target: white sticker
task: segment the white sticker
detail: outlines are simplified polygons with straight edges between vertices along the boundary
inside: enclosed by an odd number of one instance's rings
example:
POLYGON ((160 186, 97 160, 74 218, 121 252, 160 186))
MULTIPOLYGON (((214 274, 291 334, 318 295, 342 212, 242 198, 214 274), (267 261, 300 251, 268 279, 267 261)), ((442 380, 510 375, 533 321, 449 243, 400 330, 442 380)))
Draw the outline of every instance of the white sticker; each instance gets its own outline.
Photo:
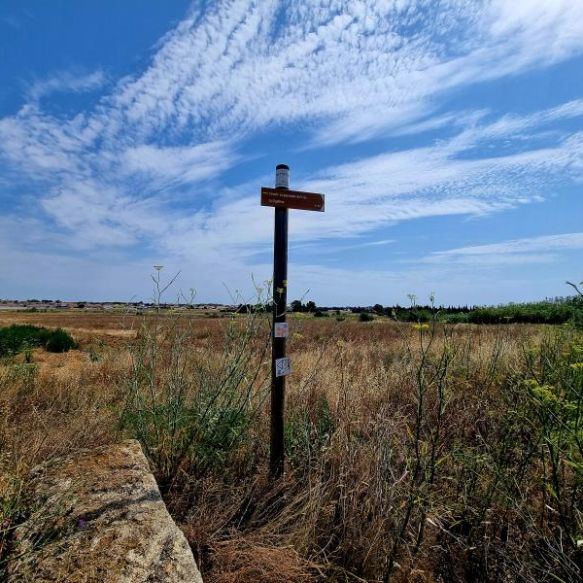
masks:
POLYGON ((288 336, 288 323, 286 322, 276 322, 274 326, 274 337, 279 338, 287 338, 288 336))
POLYGON ((286 376, 286 375, 290 374, 291 370, 291 365, 290 360, 287 356, 283 358, 275 359, 275 367, 276 377, 286 376))

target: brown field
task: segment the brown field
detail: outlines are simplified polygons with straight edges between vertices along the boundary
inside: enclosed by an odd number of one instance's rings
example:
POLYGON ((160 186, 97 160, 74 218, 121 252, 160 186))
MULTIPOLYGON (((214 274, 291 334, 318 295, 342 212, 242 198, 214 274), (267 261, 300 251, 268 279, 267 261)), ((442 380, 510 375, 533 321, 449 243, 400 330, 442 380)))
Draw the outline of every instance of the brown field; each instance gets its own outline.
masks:
POLYGON ((25 323, 68 329, 78 343, 78 349, 55 355, 39 349, 0 361, 0 494, 4 501, 5 525, 19 516, 5 509, 23 504, 27 471, 40 461, 78 449, 106 444, 131 436, 141 439, 172 514, 188 537, 207 582, 224 583, 315 581, 485 581, 573 581, 581 574, 583 535, 580 494, 582 482, 580 417, 572 408, 581 405, 566 388, 582 391, 582 337, 571 329, 536 326, 412 325, 381 319, 368 323, 330 318, 291 318, 288 348, 294 369, 287 382, 286 475, 276 485, 268 481, 269 391, 268 322, 264 316, 205 318, 184 315, 142 316, 95 313, 5 313, 0 313, 0 326, 25 323))

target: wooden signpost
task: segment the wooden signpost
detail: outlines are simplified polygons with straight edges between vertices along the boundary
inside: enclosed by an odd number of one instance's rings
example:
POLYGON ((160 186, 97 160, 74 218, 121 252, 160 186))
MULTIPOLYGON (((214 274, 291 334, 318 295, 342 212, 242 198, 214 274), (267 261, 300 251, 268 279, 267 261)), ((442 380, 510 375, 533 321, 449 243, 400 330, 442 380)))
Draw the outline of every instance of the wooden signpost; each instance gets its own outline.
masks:
POLYGON ((284 191, 280 189, 263 187, 261 190, 261 204, 264 206, 272 206, 277 208, 281 208, 316 211, 324 212, 325 208, 325 199, 324 195, 315 193, 296 191, 284 191))
POLYGON ((276 168, 276 181, 275 188, 261 187, 261 205, 275 207, 274 250, 273 292, 272 357, 271 412, 270 471, 271 479, 278 479, 284 472, 284 424, 285 378, 291 371, 290 361, 286 354, 286 341, 288 334, 288 325, 286 321, 287 300, 288 228, 288 209, 293 209, 325 212, 325 196, 322 194, 289 190, 289 166, 280 163, 276 168))

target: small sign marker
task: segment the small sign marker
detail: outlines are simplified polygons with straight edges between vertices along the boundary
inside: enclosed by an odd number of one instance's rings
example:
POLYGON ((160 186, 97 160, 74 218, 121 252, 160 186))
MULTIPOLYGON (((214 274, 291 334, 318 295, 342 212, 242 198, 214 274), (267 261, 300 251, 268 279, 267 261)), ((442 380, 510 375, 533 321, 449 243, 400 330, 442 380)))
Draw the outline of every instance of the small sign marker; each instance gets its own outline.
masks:
POLYGON ((275 360, 275 367, 276 377, 281 377, 289 375, 291 371, 291 365, 289 357, 284 357, 275 360))
POLYGON ((274 337, 277 338, 287 338, 289 330, 287 322, 276 322, 274 326, 274 337))

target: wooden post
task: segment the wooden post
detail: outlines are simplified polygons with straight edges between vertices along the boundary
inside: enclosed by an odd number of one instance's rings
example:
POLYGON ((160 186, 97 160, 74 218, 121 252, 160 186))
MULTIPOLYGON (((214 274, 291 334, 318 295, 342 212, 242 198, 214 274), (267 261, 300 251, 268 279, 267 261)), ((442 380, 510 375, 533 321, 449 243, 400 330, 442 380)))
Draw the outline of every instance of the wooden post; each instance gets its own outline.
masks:
POLYGON ((288 334, 286 319, 287 302, 288 226, 288 209, 325 212, 325 195, 317 193, 289 190, 289 167, 284 164, 276 165, 276 181, 275 188, 261 187, 261 206, 275 207, 274 252, 273 296, 272 353, 271 418, 270 455, 270 475, 272 480, 277 480, 284 472, 284 416, 285 394, 285 376, 290 373, 290 362, 286 355, 286 341, 288 334))
MULTIPOLYGON (((288 208, 275 208, 274 249, 273 294, 272 349, 271 419, 270 466, 270 475, 272 479, 278 479, 284 472, 284 416, 285 394, 285 374, 278 373, 278 365, 286 356, 286 335, 276 335, 276 324, 286 323, 287 297, 288 233, 288 208)), ((289 166, 281 164, 276 167, 276 190, 286 192, 289 188, 289 166)))

